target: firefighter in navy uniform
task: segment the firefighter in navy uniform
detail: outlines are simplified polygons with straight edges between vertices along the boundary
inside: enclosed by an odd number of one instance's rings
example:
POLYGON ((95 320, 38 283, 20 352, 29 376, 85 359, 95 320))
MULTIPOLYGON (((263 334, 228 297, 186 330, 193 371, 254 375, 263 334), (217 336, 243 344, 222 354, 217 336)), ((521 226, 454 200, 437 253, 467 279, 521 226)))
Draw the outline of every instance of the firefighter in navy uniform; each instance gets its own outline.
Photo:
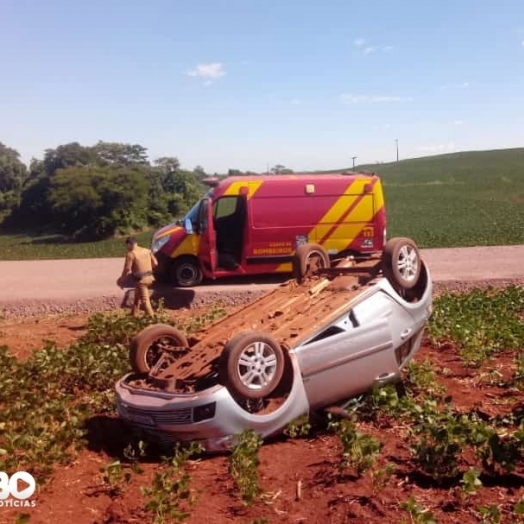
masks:
POLYGON ((149 295, 149 289, 154 281, 153 271, 158 265, 157 259, 149 249, 140 247, 134 237, 129 237, 126 241, 127 251, 124 267, 121 275, 117 281, 117 285, 123 288, 124 279, 131 273, 135 282, 135 286, 134 301, 131 312, 133 316, 138 316, 141 302, 143 304, 147 314, 152 317, 154 314, 149 295))

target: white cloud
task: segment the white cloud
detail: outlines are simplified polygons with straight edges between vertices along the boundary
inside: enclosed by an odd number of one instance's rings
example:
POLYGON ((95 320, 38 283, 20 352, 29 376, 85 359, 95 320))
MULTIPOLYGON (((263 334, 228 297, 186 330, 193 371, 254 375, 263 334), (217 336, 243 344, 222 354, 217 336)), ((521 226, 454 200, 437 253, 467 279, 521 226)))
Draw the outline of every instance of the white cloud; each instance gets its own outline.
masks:
POLYGON ((524 39, 521 43, 522 47, 524 47, 524 39))
POLYGON ((454 142, 449 142, 446 144, 441 144, 421 146, 417 147, 417 151, 425 153, 440 153, 451 152, 455 150, 455 146, 454 142))
POLYGON ((358 38, 353 41, 354 46, 356 47, 358 51, 365 55, 367 55, 378 52, 382 52, 387 53, 393 51, 393 46, 387 45, 381 47, 377 45, 371 45, 370 41, 363 38, 358 38))
POLYGON ((376 131, 383 131, 387 130, 391 128, 391 125, 386 123, 387 124, 383 124, 377 125, 372 126, 372 129, 376 131))
POLYGON ((458 126, 464 125, 462 124, 465 123, 461 120, 455 120, 454 122, 453 120, 453 125, 458 126))
POLYGON ((362 95, 343 94, 341 97, 343 103, 350 105, 358 104, 381 103, 389 103, 408 102, 413 101, 413 97, 386 96, 376 96, 362 95))
POLYGON ((469 87, 471 83, 467 82, 461 82, 463 83, 451 84, 446 84, 442 86, 441 87, 442 90, 453 89, 465 89, 469 87))
POLYGON ((193 77, 198 77, 202 78, 207 79, 208 82, 218 79, 226 74, 224 67, 222 63, 205 63, 199 64, 194 69, 187 72, 187 75, 193 77))
POLYGON ((290 101, 291 105, 299 105, 301 104, 301 100, 295 98, 290 101))

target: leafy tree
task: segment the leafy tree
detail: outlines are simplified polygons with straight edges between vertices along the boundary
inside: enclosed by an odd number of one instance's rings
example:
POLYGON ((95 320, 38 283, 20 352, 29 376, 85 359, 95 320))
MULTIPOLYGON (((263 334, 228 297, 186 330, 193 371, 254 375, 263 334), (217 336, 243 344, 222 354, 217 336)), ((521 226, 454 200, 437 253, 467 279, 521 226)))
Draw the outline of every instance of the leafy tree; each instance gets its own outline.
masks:
POLYGON ((4 193, 9 192, 15 192, 19 191, 27 175, 27 167, 20 159, 19 153, 14 149, 7 147, 0 141, 0 192, 4 193))
POLYGON ((56 149, 46 149, 43 164, 44 171, 49 176, 53 175, 57 170, 75 166, 85 166, 94 164, 96 161, 96 157, 91 148, 83 146, 76 142, 58 146, 56 149))
POLYGON ((207 175, 203 167, 199 165, 198 165, 194 168, 193 173, 200 179, 207 177, 207 175))
POLYGON ((165 157, 161 157, 156 159, 154 163, 160 171, 164 174, 174 171, 178 170, 180 167, 180 163, 177 157, 171 157, 167 156, 165 157))
POLYGON ((276 164, 272 169, 271 167, 271 172, 275 174, 284 174, 293 173, 293 170, 285 167, 284 165, 280 164, 276 164))
POLYGON ((97 239, 109 237, 118 232, 125 232, 142 228, 146 225, 146 216, 148 189, 148 183, 141 170, 118 167, 74 167, 58 171, 51 180, 47 200, 49 206, 53 213, 53 221, 60 231, 79 239, 97 239))
POLYGON ((44 162, 43 160, 40 160, 33 157, 29 165, 29 172, 27 177, 24 183, 26 185, 38 178, 46 174, 44 162))
POLYGON ((204 187, 199 182, 197 178, 193 172, 181 170, 177 170, 167 174, 164 179, 163 188, 166 194, 166 200, 169 213, 173 216, 178 216, 189 209, 194 203, 200 199, 204 191, 204 187))
POLYGON ((146 148, 138 144, 129 144, 100 141, 90 149, 102 165, 121 165, 125 166, 130 165, 149 165, 148 157, 146 148))
POLYGON ((146 175, 149 185, 147 211, 147 223, 150 225, 157 226, 169 221, 171 217, 168 208, 166 193, 163 186, 165 175, 156 169, 149 171, 146 175))
POLYGON ((149 226, 158 226, 182 215, 198 200, 207 189, 200 181, 207 174, 198 165, 194 171, 181 170, 178 158, 166 156, 156 159, 153 166, 148 161, 146 148, 137 144, 128 144, 98 141, 94 146, 86 147, 74 142, 46 150, 43 160, 32 159, 28 177, 26 170, 25 182, 19 191, 19 200, 11 201, 4 194, 0 200, 0 214, 3 207, 9 205, 14 208, 4 225, 36 232, 59 232, 77 239, 102 239, 121 232, 136 231, 149 226))

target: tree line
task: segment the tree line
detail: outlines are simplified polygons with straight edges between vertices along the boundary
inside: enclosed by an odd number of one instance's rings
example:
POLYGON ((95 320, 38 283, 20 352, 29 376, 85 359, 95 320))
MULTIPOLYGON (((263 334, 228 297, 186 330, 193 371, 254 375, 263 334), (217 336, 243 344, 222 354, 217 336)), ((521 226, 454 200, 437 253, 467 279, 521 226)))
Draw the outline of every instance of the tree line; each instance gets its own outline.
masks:
POLYGON ((207 175, 199 165, 193 170, 182 169, 177 157, 162 157, 150 162, 146 148, 138 144, 115 143, 100 141, 92 146, 84 146, 76 142, 61 145, 54 149, 46 149, 43 159, 32 159, 28 167, 23 163, 18 152, 0 142, 0 222, 4 230, 38 233, 59 233, 76 240, 97 240, 167 224, 175 217, 179 217, 204 194, 207 188, 201 182, 207 175))

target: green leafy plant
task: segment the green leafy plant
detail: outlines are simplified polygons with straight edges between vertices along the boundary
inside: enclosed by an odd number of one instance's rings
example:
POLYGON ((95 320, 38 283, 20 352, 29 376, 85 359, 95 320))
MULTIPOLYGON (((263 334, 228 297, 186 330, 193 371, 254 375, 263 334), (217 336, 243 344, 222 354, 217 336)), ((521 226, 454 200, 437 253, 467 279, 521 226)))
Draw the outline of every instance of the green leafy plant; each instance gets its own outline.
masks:
POLYGON ((31 521, 30 520, 31 517, 30 514, 24 513, 18 513, 16 517, 14 523, 15 524, 26 524, 31 521))
POLYGON ((370 468, 375 462, 379 455, 383 445, 372 437, 357 430, 354 418, 349 419, 343 419, 330 422, 328 426, 330 430, 334 430, 339 438, 342 445, 342 460, 340 466, 343 468, 352 467, 359 476, 370 468))
POLYGON ((422 363, 418 363, 415 361, 411 361, 408 367, 407 381, 410 388, 419 391, 423 391, 427 395, 440 395, 446 390, 437 380, 436 372, 434 371, 432 362, 426 358, 422 363))
POLYGON ((480 522, 483 524, 500 524, 502 520, 502 513, 499 507, 495 505, 491 505, 489 506, 480 506, 478 509, 481 518, 480 522))
POLYGON ((491 473, 495 473, 499 468, 506 473, 512 472, 522 460, 523 456, 524 440, 522 440, 523 433, 519 430, 514 434, 500 434, 496 429, 482 425, 475 426, 475 448, 484 468, 491 473))
POLYGON ((398 389, 392 384, 382 387, 374 388, 365 399, 357 413, 359 417, 367 420, 371 420, 380 425, 383 422, 388 425, 393 417, 397 422, 406 418, 414 409, 415 404, 413 400, 412 392, 408 391, 400 397, 398 389))
MULTIPOLYGON (((116 380, 129 370, 129 345, 131 340, 141 329, 154 322, 174 324, 161 308, 154 319, 144 316, 136 318, 121 312, 105 314, 97 313, 89 318, 86 332, 78 341, 65 348, 60 348, 50 341, 40 350, 36 351, 25 361, 20 361, 13 357, 6 346, 0 347, 0 367, 2 371, 0 388, 0 451, 7 471, 28 470, 43 483, 55 465, 67 463, 84 444, 87 433, 86 423, 95 415, 115 413, 114 394, 113 387, 116 380)), ((210 313, 214 319, 223 312, 219 307, 213 307, 210 313)), ((204 325, 212 320, 209 315, 202 320, 195 319, 195 325, 204 325)))
POLYGON ((453 478, 459 476, 459 459, 468 435, 467 424, 464 424, 464 417, 456 413, 448 403, 443 411, 438 411, 438 402, 427 400, 420 408, 418 422, 412 427, 412 433, 418 439, 412 446, 412 453, 416 463, 422 470, 436 480, 441 480, 453 478))
POLYGON ((103 479, 104 483, 109 487, 112 495, 119 495, 122 491, 122 485, 124 482, 128 484, 131 479, 131 474, 129 471, 125 471, 120 461, 118 460, 114 460, 103 468, 102 467, 103 479))
POLYGON ((229 471, 232 476, 244 502, 250 506, 261 492, 258 479, 258 470, 259 460, 258 453, 263 441, 261 437, 252 429, 245 429, 238 437, 231 453, 228 458, 228 463, 229 471))
POLYGON ((194 317, 178 326, 179 329, 186 333, 193 333, 198 331, 218 320, 226 315, 227 311, 224 304, 220 301, 217 301, 203 314, 194 317))
POLYGON ((437 524, 438 522, 430 510, 421 506, 412 495, 407 500, 401 504, 402 508, 409 512, 412 522, 418 524, 437 524))
POLYGON ((287 424, 283 432, 283 433, 291 438, 307 437, 309 434, 311 429, 311 425, 308 414, 304 414, 306 415, 301 416, 287 424))
POLYGON ((476 493, 481 486, 482 488, 482 482, 479 477, 480 477, 481 471, 477 469, 473 468, 469 468, 463 475, 461 481, 463 492, 467 495, 476 493))
POLYGON ((371 471, 371 477, 373 493, 376 494, 387 486, 392 476, 395 472, 396 468, 393 464, 388 464, 383 468, 375 469, 371 471))
POLYGON ((514 386, 521 390, 524 389, 524 354, 521 352, 517 352, 515 359, 515 370, 513 378, 513 382, 514 386))
POLYGON ((479 366, 488 358, 501 351, 518 351, 524 344, 524 325, 520 316, 524 310, 524 288, 517 286, 511 285, 501 289, 495 289, 491 287, 482 290, 476 289, 466 294, 445 294, 435 300, 435 308, 429 324, 430 339, 437 345, 449 342, 458 344, 462 356, 467 365, 479 366))
POLYGON ((517 519, 515 524, 524 522, 524 497, 523 497, 514 505, 513 510, 514 514, 516 515, 517 519))
POLYGON ((181 522, 190 515, 190 510, 196 501, 190 489, 190 476, 186 469, 186 464, 189 458, 202 452, 202 447, 194 442, 187 446, 177 443, 174 450, 174 456, 170 459, 165 461, 164 471, 156 472, 150 488, 143 487, 141 490, 147 501, 145 506, 146 510, 153 512, 154 516, 154 522, 158 524, 164 524, 168 522, 181 522))

